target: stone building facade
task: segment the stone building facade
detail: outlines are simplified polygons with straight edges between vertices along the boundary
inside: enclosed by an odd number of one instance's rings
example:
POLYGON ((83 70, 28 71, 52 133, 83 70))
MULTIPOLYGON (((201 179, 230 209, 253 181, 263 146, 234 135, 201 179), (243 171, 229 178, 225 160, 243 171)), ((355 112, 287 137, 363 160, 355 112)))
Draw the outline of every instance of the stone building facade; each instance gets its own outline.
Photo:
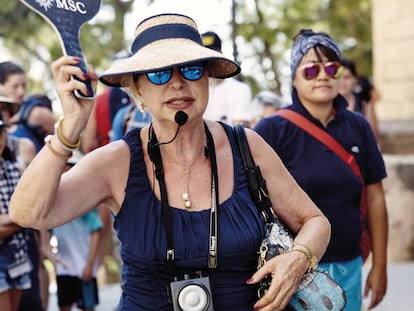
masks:
POLYGON ((389 240, 388 257, 391 262, 410 261, 414 260, 414 56, 414 0, 399 0, 395 1, 381 0, 372 0, 372 12, 374 83, 381 95, 381 99, 376 106, 382 140, 382 148, 387 169, 388 175, 384 182, 384 186, 389 214, 389 240))
POLYGON ((389 1, 385 0, 371 0, 372 4, 373 72, 375 85, 381 95, 381 99, 375 107, 378 116, 380 129, 383 137, 382 146, 385 153, 400 154, 414 154, 414 117, 414 57, 412 57, 414 53, 414 2, 410 0, 389 1))
POLYGON ((374 76, 374 80, 377 87, 381 94, 381 100, 377 108, 378 117, 382 120, 414 120, 414 7, 414 1, 410 0, 399 0, 395 1, 381 0, 372 0, 372 25, 374 76))

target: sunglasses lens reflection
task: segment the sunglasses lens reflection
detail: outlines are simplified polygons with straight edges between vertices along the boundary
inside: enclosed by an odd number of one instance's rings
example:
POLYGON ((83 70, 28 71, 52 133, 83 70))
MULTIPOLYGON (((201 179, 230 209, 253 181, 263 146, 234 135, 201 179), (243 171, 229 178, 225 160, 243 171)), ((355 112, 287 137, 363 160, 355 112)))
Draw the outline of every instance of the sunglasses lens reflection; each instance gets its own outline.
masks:
POLYGON ((191 66, 186 66, 180 67, 180 71, 183 77, 188 80, 193 81, 199 80, 202 76, 204 72, 205 68, 204 66, 200 65, 193 65, 191 66))
POLYGON ((315 79, 319 75, 321 68, 322 65, 323 67, 325 72, 328 77, 336 79, 339 78, 340 64, 337 62, 329 62, 325 64, 318 63, 310 64, 309 64, 304 67, 303 71, 303 75, 306 80, 311 80, 315 79))
POLYGON ((147 77, 150 82, 156 85, 161 85, 165 84, 171 79, 172 75, 172 69, 168 69, 170 70, 166 70, 154 72, 150 72, 146 74, 147 77))
POLYGON ((303 73, 304 73, 304 77, 306 80, 310 80, 315 79, 318 75, 320 71, 320 66, 317 64, 312 64, 314 65, 309 65, 304 68, 303 73))
POLYGON ((332 78, 336 78, 337 72, 338 74, 339 64, 334 62, 330 62, 330 63, 325 64, 325 71, 328 76, 332 78))

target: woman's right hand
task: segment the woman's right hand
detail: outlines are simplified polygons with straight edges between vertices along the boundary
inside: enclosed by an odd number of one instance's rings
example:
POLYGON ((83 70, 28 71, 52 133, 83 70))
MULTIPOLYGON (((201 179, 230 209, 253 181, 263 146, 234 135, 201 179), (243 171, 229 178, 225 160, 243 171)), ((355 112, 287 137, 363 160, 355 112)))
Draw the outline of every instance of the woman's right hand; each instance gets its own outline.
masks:
MULTIPOLYGON (((65 120, 65 127, 72 129, 70 132, 74 132, 78 134, 74 140, 79 137, 80 133, 85 127, 94 103, 94 99, 84 99, 76 97, 74 92, 77 90, 84 94, 89 94, 84 81, 90 78, 94 91, 96 91, 98 77, 93 69, 88 69, 88 73, 84 73, 78 65, 80 61, 79 57, 63 56, 52 63, 51 68, 53 75, 57 94, 61 104, 65 120)), ((67 133, 69 138, 69 133, 67 133)))
POLYGON ((273 311, 280 310, 284 310, 290 299, 295 292, 300 281, 303 277, 304 273, 309 267, 309 262, 305 255, 300 252, 287 252, 285 253, 274 257, 265 263, 247 282, 247 284, 257 284, 264 278, 269 275, 272 277, 271 285, 264 296, 255 303, 254 310, 273 311))

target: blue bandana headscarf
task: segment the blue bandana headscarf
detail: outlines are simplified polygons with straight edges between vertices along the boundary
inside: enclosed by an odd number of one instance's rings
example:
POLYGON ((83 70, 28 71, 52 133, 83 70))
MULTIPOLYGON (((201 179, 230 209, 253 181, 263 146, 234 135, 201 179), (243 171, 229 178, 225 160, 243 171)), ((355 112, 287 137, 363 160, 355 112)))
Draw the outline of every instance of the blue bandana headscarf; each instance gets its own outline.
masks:
POLYGON ((298 35, 298 39, 295 40, 293 46, 291 50, 291 76, 293 80, 295 71, 305 54, 311 49, 318 45, 324 46, 332 50, 337 54, 339 58, 343 58, 341 52, 335 41, 331 38, 330 38, 328 34, 321 32, 316 33, 311 30, 301 30, 300 34, 298 35))

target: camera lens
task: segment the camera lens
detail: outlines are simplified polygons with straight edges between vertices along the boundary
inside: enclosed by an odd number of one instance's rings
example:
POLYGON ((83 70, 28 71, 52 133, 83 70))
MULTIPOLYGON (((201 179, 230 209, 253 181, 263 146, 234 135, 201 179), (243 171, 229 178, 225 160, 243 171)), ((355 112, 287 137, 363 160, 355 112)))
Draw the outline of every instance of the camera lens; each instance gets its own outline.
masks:
POLYGON ((180 308, 184 311, 202 311, 207 310, 209 303, 209 294, 202 286, 198 285, 191 284, 182 288, 180 292, 178 297, 178 301, 180 308))

